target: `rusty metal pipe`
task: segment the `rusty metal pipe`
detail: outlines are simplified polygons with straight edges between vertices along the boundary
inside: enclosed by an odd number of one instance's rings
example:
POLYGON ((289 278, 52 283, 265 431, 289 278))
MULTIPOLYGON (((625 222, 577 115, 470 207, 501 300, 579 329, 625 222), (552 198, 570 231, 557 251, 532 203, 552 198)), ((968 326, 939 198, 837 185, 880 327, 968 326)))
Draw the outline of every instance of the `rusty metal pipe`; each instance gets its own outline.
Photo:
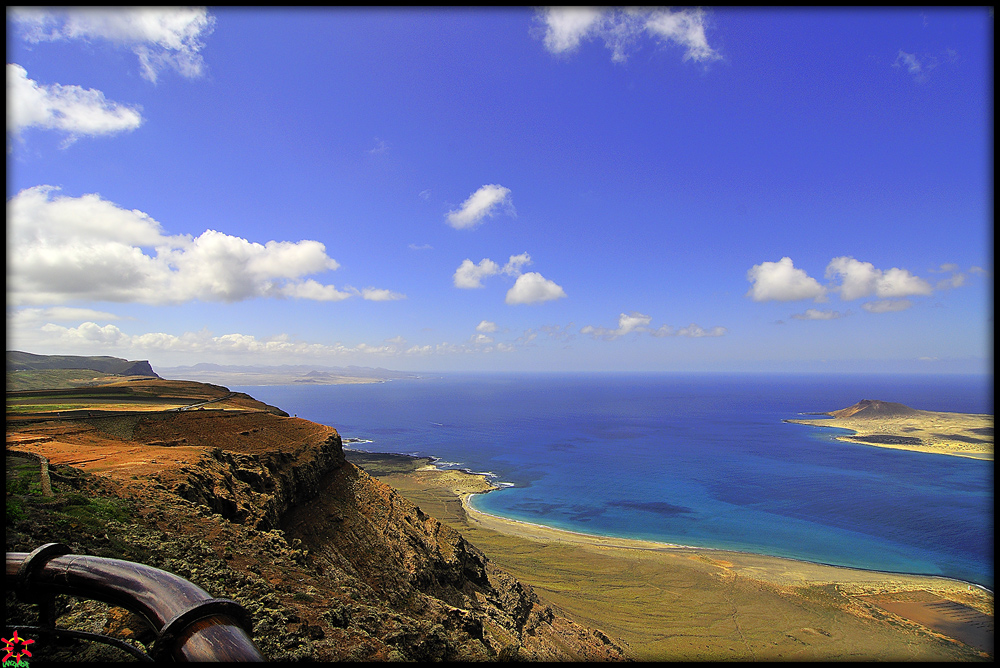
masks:
POLYGON ((244 609, 233 601, 214 599, 201 588, 174 574, 138 563, 92 556, 66 554, 61 545, 49 544, 31 553, 6 553, 6 576, 8 588, 14 588, 22 599, 35 602, 57 593, 95 599, 128 609, 143 618, 157 635, 153 656, 170 657, 178 661, 265 661, 248 634, 249 620, 244 609))

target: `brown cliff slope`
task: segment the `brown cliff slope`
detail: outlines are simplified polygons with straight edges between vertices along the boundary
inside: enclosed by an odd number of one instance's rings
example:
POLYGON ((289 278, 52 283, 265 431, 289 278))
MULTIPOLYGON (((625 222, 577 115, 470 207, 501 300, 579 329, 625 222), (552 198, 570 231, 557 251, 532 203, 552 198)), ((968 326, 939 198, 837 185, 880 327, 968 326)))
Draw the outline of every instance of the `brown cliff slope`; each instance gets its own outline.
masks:
MULTIPOLYGON (((340 436, 333 428, 281 415, 245 396, 189 411, 141 410, 134 405, 120 416, 86 418, 42 415, 34 409, 7 424, 7 447, 44 454, 52 464, 55 501, 42 501, 28 494, 18 498, 27 508, 23 516, 7 524, 7 550, 26 551, 48 541, 65 542, 78 552, 140 561, 185 576, 215 596, 233 598, 248 607, 254 622, 253 637, 269 659, 358 660, 488 660, 507 658, 546 660, 599 660, 626 658, 623 650, 602 633, 581 627, 540 604, 533 592, 493 564, 465 539, 344 459, 340 436), (118 509, 83 523, 69 511, 88 500, 93 507, 118 509)), ((114 631, 142 641, 142 631, 119 624, 114 631)), ((110 612, 97 620, 84 614, 89 624, 112 624, 110 612)))
MULTIPOLYGON (((288 537, 302 542, 320 569, 342 571, 358 579, 399 612, 428 619, 445 629, 461 629, 468 652, 478 652, 481 645, 489 655, 526 660, 611 660, 624 658, 623 650, 600 631, 593 631, 555 614, 552 609, 541 604, 534 592, 488 560, 483 553, 454 530, 422 512, 417 506, 352 464, 331 473, 314 503, 292 509, 283 520, 288 537)), ((405 634, 389 632, 393 642, 406 642, 405 634)))

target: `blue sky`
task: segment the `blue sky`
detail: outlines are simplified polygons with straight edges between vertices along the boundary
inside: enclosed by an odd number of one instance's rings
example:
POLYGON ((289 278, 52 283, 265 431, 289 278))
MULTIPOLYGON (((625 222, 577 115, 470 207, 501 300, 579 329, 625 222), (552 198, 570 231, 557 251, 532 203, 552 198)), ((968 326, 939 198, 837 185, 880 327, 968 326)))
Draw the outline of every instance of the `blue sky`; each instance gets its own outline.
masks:
POLYGON ((205 9, 125 11, 7 10, 7 349, 149 359, 155 368, 196 363, 358 365, 425 371, 779 371, 992 372, 993 16, 987 9, 647 10, 315 10, 205 9))

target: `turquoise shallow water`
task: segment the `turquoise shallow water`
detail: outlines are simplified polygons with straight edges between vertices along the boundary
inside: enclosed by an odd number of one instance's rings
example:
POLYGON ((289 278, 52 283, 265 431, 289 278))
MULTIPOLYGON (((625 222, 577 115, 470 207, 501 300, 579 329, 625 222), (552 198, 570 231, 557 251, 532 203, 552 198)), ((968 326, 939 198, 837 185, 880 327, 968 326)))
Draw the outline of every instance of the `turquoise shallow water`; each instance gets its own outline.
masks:
POLYGON ((439 465, 492 473, 506 489, 473 498, 477 508, 494 514, 576 531, 753 552, 866 569, 939 575, 993 587, 993 462, 834 442, 834 430, 783 423, 804 413, 839 409, 866 398, 893 401, 928 410, 992 413, 992 378, 964 376, 922 376, 600 375, 445 376, 368 385, 248 387, 235 388, 301 417, 336 427, 344 437, 369 440, 352 446, 372 451, 421 454, 440 458, 439 465))

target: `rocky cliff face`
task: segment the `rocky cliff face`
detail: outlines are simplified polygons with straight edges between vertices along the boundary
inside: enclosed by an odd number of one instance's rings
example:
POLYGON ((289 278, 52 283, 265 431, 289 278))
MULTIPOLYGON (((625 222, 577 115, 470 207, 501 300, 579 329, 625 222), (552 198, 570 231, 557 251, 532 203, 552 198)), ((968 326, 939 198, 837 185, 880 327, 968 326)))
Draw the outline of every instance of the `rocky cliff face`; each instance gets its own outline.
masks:
POLYGON ((332 436, 316 446, 312 458, 305 462, 297 462, 292 454, 285 452, 261 454, 246 454, 224 450, 217 447, 211 449, 198 465, 178 470, 180 479, 170 488, 178 495, 197 504, 206 506, 226 519, 239 524, 264 531, 282 527, 281 518, 289 509, 306 504, 321 493, 320 481, 326 473, 345 465, 339 437, 332 436))
MULTIPOLYGON (((149 453, 155 445, 157 469, 146 478, 136 467, 108 468, 112 473, 88 477, 87 494, 108 493, 131 504, 132 523, 113 523, 89 539, 71 524, 49 522, 43 527, 22 521, 13 547, 8 527, 8 549, 32 549, 31 542, 64 541, 89 554, 110 544, 118 547, 103 555, 142 561, 189 578, 214 596, 236 598, 253 613, 255 639, 270 659, 361 660, 489 660, 513 658, 539 660, 604 660, 625 658, 623 650, 602 633, 581 627, 542 604, 532 590, 497 567, 461 536, 344 459, 340 436, 330 427, 267 412, 203 411, 161 414, 138 420, 128 440, 145 444, 149 453), (166 467, 163 459, 177 453, 166 467)), ((61 486, 77 478, 56 474, 61 486)), ((97 430, 76 437, 96 438, 97 430)))
MULTIPOLYGON (((541 604, 533 591, 493 564, 456 531, 427 515, 392 489, 349 464, 328 475, 321 493, 311 505, 295 507, 283 518, 286 534, 309 549, 312 561, 322 570, 338 570, 353 576, 398 612, 421 617, 454 634, 453 657, 501 657, 535 660, 604 660, 623 657, 623 651, 601 633, 586 629, 554 614, 552 609, 541 604)), ((410 641, 405 632, 390 632, 386 637, 391 644, 403 651, 410 641)))
POLYGON ((534 592, 497 567, 458 533, 429 516, 388 487, 345 461, 339 436, 335 433, 301 452, 243 453, 216 447, 173 488, 186 499, 204 505, 233 522, 265 531, 278 527, 304 557, 303 564, 321 575, 333 575, 351 582, 360 595, 333 602, 320 615, 319 627, 349 628, 354 621, 367 628, 374 642, 383 646, 387 657, 425 659, 486 659, 500 657, 547 660, 623 658, 623 652, 605 636, 577 626, 541 604, 534 592))

